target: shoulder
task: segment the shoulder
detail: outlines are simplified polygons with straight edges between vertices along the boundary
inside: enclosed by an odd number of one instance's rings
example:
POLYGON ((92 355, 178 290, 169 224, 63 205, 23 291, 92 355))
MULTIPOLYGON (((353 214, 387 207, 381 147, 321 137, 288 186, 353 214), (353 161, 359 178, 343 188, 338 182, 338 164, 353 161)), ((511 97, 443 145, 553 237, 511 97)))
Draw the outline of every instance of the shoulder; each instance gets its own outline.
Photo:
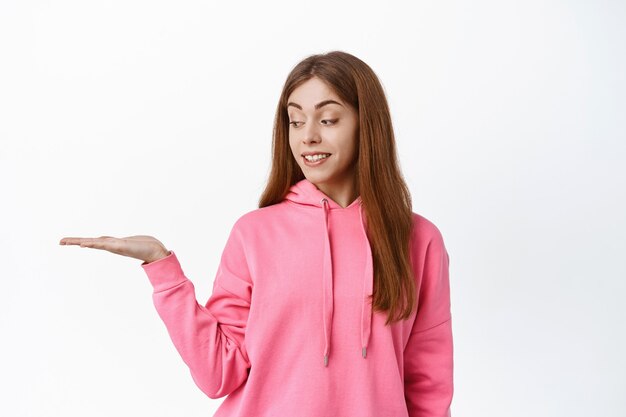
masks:
POLYGON ((446 251, 443 235, 439 227, 431 220, 420 214, 413 212, 412 214, 413 226, 411 238, 411 252, 424 255, 430 250, 431 252, 436 253, 442 251, 446 251))
POLYGON ((413 238, 422 241, 430 241, 434 239, 439 240, 443 240, 443 236, 441 231, 437 225, 436 226, 434 222, 422 215, 414 212, 412 212, 413 230, 412 229, 413 238))
POLYGON ((274 205, 268 206, 251 210, 240 215, 235 221, 232 229, 244 234, 259 231, 261 226, 270 224, 271 222, 276 220, 280 216, 283 209, 279 203, 274 205))

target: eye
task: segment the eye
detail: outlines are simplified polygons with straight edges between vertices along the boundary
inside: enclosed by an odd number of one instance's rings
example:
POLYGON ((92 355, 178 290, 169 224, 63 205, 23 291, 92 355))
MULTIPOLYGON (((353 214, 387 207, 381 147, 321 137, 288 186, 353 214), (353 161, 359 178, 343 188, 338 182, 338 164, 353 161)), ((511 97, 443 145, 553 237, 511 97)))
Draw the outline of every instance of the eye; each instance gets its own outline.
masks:
MULTIPOLYGON (((326 122, 330 122, 331 123, 329 124, 334 124, 336 123, 338 119, 335 119, 331 120, 322 120, 322 123, 326 122)), ((326 123, 327 126, 329 123, 326 123)))
POLYGON ((298 127, 294 124, 301 123, 303 122, 294 121, 293 122, 289 122, 289 125, 294 125, 294 127, 298 127))

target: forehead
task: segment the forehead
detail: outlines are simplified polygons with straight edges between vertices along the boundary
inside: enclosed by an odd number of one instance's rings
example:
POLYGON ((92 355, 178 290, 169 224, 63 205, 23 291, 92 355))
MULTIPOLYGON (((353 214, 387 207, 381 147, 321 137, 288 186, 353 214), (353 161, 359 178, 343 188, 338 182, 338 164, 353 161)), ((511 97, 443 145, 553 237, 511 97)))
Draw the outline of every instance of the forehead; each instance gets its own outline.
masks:
MULTIPOLYGON (((316 76, 299 85, 289 96, 287 102, 292 102, 298 104, 303 107, 303 110, 314 110, 314 105, 324 100, 331 99, 343 104, 343 102, 330 86, 316 76)), ((341 108, 340 106, 334 105, 333 107, 341 108)), ((289 106, 290 108, 295 109, 295 107, 289 106)))

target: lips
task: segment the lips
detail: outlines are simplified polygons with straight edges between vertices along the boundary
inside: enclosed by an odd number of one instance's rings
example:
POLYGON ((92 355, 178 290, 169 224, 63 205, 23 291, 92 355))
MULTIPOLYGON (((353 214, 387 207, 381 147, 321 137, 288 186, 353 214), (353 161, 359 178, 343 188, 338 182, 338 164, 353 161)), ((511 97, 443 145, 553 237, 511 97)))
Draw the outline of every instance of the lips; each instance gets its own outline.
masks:
POLYGON ((305 152, 300 155, 303 156, 309 156, 321 154, 328 154, 330 155, 332 153, 328 152, 319 151, 315 151, 313 152, 305 152))
MULTIPOLYGON (((325 162, 330 158, 331 154, 328 154, 328 156, 317 160, 318 161, 308 161, 303 155, 302 158, 303 162, 306 166, 313 167, 319 166, 325 162)), ((319 154, 319 152, 317 153, 306 153, 306 155, 312 155, 319 154)))

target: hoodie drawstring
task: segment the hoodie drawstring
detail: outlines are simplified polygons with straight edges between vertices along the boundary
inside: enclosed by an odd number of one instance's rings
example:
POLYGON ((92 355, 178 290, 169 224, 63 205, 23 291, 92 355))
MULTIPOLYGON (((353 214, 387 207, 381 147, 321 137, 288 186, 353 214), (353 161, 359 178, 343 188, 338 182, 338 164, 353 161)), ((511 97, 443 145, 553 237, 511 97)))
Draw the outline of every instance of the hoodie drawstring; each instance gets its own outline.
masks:
MULTIPOLYGON (((328 366, 333 316, 334 299, 333 292, 333 278, 332 261, 328 223, 328 212, 329 208, 327 199, 322 197, 321 201, 324 217, 324 222, 326 234, 324 245, 323 276, 323 314, 325 339, 324 356, 324 366, 328 366)), ((367 255, 366 259, 363 286, 361 320, 361 351, 363 358, 366 358, 367 349, 371 335, 372 317, 372 308, 368 298, 373 292, 373 266, 371 249, 365 228, 362 205, 362 201, 359 201, 359 209, 361 229, 365 238, 367 255)))
POLYGON ((362 212, 362 201, 359 201, 359 208, 361 228, 366 242, 366 253, 367 253, 363 288, 361 338, 362 348, 362 355, 365 359, 368 345, 370 340, 372 320, 372 306, 367 297, 373 293, 373 265, 371 247, 368 240, 362 212))
POLYGON ((328 226, 327 199, 322 199, 325 228, 325 242, 323 268, 323 311, 325 339, 324 358, 324 366, 328 365, 329 352, 330 346, 331 333, 334 297, 333 296, 333 285, 332 262, 330 247, 330 242, 328 226))

